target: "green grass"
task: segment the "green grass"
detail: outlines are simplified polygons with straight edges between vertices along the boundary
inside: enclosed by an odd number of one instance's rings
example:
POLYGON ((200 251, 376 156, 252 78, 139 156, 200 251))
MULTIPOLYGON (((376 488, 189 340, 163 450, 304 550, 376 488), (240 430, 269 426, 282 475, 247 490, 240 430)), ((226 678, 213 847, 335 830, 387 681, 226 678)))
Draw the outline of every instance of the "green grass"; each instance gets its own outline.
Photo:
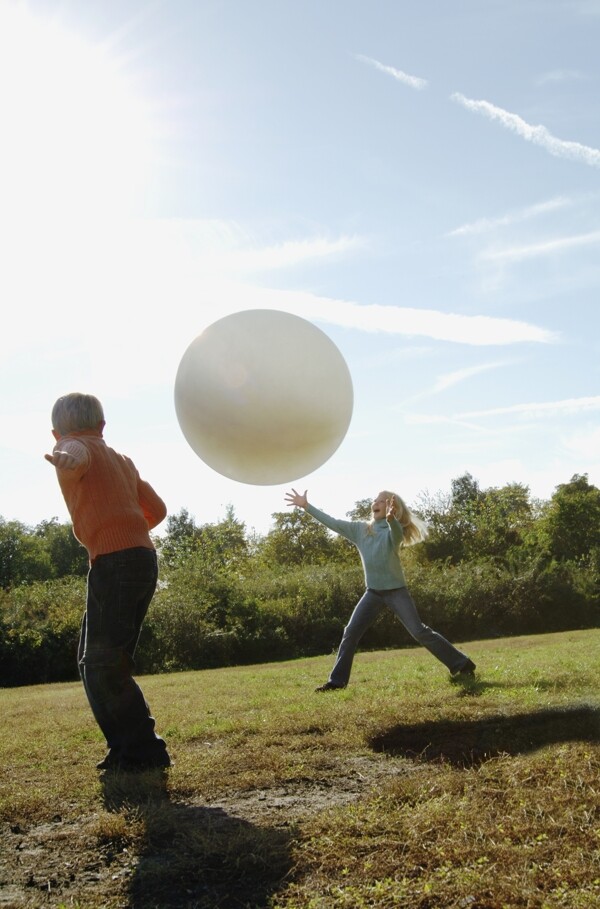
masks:
POLYGON ((167 774, 98 776, 94 766, 105 750, 79 683, 0 690, 0 714, 4 720, 0 746, 0 906, 16 909, 27 906, 154 909, 242 909, 313 909, 379 907, 482 909, 580 909, 600 906, 600 714, 598 710, 599 629, 470 643, 467 649, 479 666, 474 682, 452 683, 443 667, 422 649, 358 654, 348 690, 318 695, 313 688, 327 677, 332 657, 149 677, 139 680, 176 763, 167 774))

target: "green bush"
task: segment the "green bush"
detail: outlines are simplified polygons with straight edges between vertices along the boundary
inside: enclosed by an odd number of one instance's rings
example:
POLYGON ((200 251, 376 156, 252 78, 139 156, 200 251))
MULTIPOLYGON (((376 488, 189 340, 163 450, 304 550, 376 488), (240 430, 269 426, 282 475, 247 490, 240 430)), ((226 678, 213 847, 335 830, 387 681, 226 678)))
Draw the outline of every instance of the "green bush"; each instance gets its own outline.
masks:
POLYGON ((546 566, 533 565, 517 574, 506 566, 491 560, 473 563, 465 562, 454 565, 440 563, 414 567, 410 576, 410 588, 424 621, 451 639, 462 639, 540 633, 598 625, 600 601, 597 572, 590 566, 553 562, 546 566))
POLYGON ((85 580, 78 578, 63 578, 58 580, 19 585, 8 591, 0 591, 0 686, 8 686, 70 680, 77 677, 77 648, 81 619, 85 601, 85 580))
MULTIPOLYGON (((138 672, 149 673, 257 663, 332 652, 337 648, 344 626, 364 589, 361 568, 338 563, 289 567, 246 564, 245 569, 216 566, 199 555, 164 573, 146 619, 136 657, 138 672)), ((409 552, 406 559, 408 585, 423 621, 453 641, 598 626, 600 601, 597 558, 580 561, 537 563, 517 572, 493 560, 463 563, 421 563, 415 553, 409 552)), ((8 686, 77 678, 76 651, 85 596, 85 580, 78 577, 17 586, 0 594, 0 685, 8 686)), ((385 611, 360 644, 364 650, 412 645, 409 634, 390 612, 385 611)))
POLYGON ((358 569, 341 569, 337 566, 306 566, 294 568, 224 576, 221 572, 208 576, 197 568, 193 573, 182 567, 171 573, 157 591, 142 633, 136 661, 141 671, 193 669, 284 659, 327 652, 337 644, 349 612, 362 592, 362 572, 358 569))

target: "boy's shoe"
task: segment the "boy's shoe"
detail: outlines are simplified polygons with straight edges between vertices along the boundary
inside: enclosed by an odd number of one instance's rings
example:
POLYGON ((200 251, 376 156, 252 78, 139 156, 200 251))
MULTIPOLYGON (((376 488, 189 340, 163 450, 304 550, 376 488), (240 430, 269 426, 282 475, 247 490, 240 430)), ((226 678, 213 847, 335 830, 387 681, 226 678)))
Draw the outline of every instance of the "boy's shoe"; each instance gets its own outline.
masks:
POLYGON ((341 685, 337 685, 329 681, 318 687, 314 690, 317 692, 323 692, 337 690, 342 690, 347 686, 341 685))
POLYGON ((104 759, 97 763, 96 768, 100 771, 119 770, 129 772, 141 772, 153 769, 166 769, 173 765, 167 753, 142 761, 136 761, 121 758, 109 752, 104 759))
POLYGON ((113 752, 109 751, 103 759, 96 764, 96 769, 100 771, 116 769, 120 766, 120 761, 113 752))
POLYGON ((459 669, 453 674, 453 678, 457 679, 464 678, 468 678, 473 677, 475 672, 476 666, 472 660, 467 659, 466 663, 459 669))

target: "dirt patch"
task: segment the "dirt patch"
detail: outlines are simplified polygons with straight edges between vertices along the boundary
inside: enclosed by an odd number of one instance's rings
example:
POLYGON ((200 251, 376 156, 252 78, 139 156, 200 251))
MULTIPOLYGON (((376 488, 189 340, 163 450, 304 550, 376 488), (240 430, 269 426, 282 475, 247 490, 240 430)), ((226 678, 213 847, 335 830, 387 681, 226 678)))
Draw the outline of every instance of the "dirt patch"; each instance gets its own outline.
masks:
POLYGON ((67 905, 74 905, 74 896, 80 899, 117 873, 122 872, 126 865, 126 854, 117 855, 115 849, 99 847, 94 824, 98 815, 76 821, 66 821, 58 816, 50 823, 26 827, 18 824, 4 827, 0 833, 0 908, 7 909, 25 907, 58 906, 63 902, 67 905))
POLYGON ((232 794, 212 804, 253 823, 289 824, 305 816, 332 808, 344 806, 359 799, 383 781, 416 770, 413 766, 375 757, 352 757, 346 764, 344 774, 317 780, 312 779, 298 780, 284 786, 268 789, 258 789, 232 794))
POLYGON ((378 755, 350 758, 339 775, 320 780, 302 779, 273 788, 231 793, 208 804, 200 798, 175 803, 154 779, 147 788, 139 777, 129 790, 123 778, 112 790, 105 786, 105 811, 75 820, 57 816, 48 823, 32 826, 16 824, 0 828, 0 909, 31 909, 67 907, 101 907, 108 909, 229 909, 266 906, 269 895, 291 871, 290 849, 294 824, 311 814, 355 802, 390 777, 415 771, 407 764, 378 755), (132 823, 119 825, 123 805, 128 803, 132 823), (130 828, 137 826, 137 834, 132 838, 130 828))

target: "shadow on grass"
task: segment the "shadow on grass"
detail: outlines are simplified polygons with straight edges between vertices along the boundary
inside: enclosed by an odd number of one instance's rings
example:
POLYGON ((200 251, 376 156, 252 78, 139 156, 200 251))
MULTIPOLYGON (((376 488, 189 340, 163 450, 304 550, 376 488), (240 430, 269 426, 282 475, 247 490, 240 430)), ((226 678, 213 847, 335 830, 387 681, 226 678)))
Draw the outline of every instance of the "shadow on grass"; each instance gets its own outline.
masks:
POLYGON ((551 679, 539 678, 532 681, 490 681, 482 679, 478 676, 462 678, 453 676, 449 681, 459 692, 459 697, 479 696, 489 690, 499 689, 504 690, 525 688, 540 691, 559 691, 563 684, 568 686, 569 678, 562 679, 558 676, 554 675, 551 679))
POLYGON ((134 909, 263 909, 268 906, 270 896, 276 891, 291 868, 289 847, 290 833, 284 829, 258 826, 230 815, 220 808, 198 807, 174 803, 169 798, 166 773, 153 772, 139 775, 124 774, 106 775, 103 784, 105 807, 112 812, 125 812, 141 830, 142 844, 135 844, 138 860, 130 879, 128 908, 134 909))
POLYGON ((573 741, 600 743, 600 711, 594 707, 583 706, 578 708, 550 709, 517 715, 496 715, 477 720, 445 720, 411 725, 398 725, 372 738, 370 744, 374 751, 426 761, 446 762, 458 767, 475 766, 498 755, 514 755, 530 752, 551 744, 573 741))

